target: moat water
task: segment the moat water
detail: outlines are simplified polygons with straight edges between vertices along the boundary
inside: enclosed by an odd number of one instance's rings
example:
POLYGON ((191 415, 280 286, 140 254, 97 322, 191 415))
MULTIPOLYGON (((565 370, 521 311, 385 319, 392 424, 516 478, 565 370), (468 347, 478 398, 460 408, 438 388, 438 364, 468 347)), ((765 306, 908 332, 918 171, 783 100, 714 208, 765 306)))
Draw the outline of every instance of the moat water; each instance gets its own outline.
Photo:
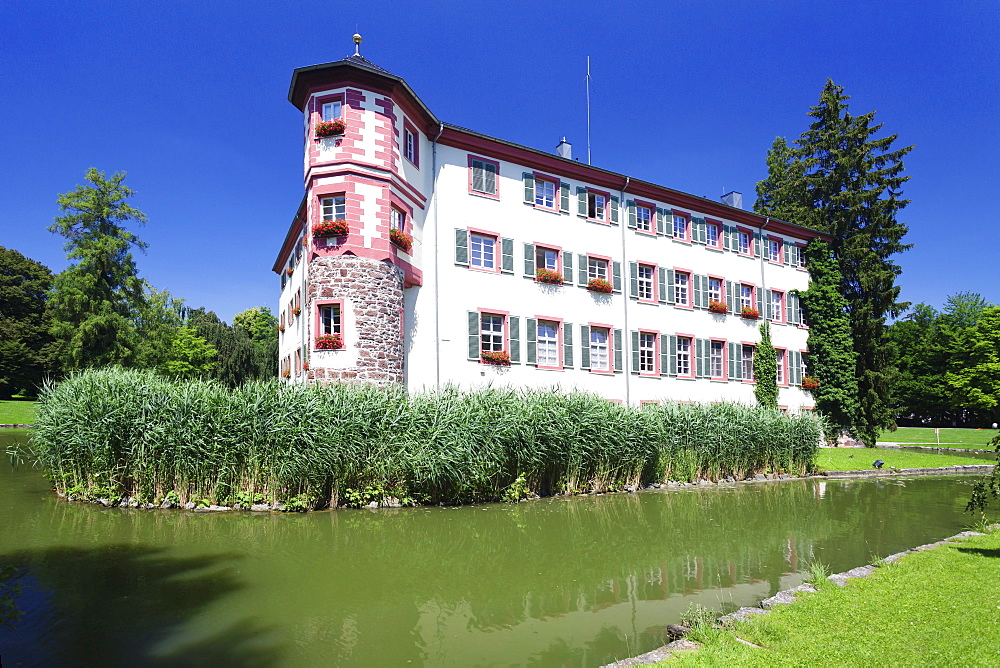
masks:
MULTIPOLYGON (((692 603, 728 612, 800 583, 811 560, 822 561, 835 573, 960 531, 974 519, 963 511, 975 476, 904 478, 857 481, 792 480, 725 487, 686 488, 448 508, 353 510, 299 514, 140 511, 66 502, 57 498, 40 472, 24 465, 16 468, 0 460, 0 655, 4 665, 475 666, 479 665, 596 666, 662 646, 664 625, 677 622, 692 603)), ((23 438, 24 431, 0 431, 0 444, 23 438)))

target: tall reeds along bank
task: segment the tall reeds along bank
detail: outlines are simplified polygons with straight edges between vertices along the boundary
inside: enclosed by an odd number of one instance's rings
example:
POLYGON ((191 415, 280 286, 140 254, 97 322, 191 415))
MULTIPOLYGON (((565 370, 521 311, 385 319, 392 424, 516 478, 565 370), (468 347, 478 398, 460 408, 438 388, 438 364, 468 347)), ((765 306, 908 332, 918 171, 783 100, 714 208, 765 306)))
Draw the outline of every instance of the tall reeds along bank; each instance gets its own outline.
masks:
POLYGON ((669 480, 744 478, 760 472, 806 473, 811 467, 823 429, 814 415, 795 416, 734 404, 700 405, 663 404, 640 409, 614 404, 592 394, 489 388, 466 392, 451 388, 409 396, 402 388, 379 388, 363 385, 288 385, 276 380, 253 382, 233 390, 213 381, 170 381, 150 372, 109 368, 83 371, 41 391, 31 443, 35 456, 51 476, 58 491, 71 497, 150 502, 195 502, 246 507, 254 503, 285 503, 290 510, 374 503, 455 503, 522 498, 527 495, 614 490, 669 480))

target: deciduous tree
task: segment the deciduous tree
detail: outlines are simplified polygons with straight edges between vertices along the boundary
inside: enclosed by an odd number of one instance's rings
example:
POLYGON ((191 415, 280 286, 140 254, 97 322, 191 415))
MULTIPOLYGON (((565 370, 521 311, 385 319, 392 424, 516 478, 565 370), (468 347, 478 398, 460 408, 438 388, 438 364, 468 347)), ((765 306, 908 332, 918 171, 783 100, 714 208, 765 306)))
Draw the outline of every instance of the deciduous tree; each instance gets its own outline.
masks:
POLYGON ((17 251, 0 246, 0 398, 9 399, 14 394, 24 392, 33 393, 46 374, 55 371, 56 365, 54 342, 49 333, 50 321, 46 298, 52 282, 52 272, 41 263, 26 257, 17 251))

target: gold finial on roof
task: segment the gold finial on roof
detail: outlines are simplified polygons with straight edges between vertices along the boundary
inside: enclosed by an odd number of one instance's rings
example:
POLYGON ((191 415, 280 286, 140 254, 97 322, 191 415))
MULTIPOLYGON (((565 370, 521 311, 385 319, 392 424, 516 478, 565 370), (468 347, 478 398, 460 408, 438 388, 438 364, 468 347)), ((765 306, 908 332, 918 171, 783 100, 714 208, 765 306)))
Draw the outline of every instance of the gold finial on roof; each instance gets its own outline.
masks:
POLYGON ((360 45, 362 41, 362 36, 356 32, 353 36, 353 40, 355 44, 355 55, 360 55, 359 51, 360 45))

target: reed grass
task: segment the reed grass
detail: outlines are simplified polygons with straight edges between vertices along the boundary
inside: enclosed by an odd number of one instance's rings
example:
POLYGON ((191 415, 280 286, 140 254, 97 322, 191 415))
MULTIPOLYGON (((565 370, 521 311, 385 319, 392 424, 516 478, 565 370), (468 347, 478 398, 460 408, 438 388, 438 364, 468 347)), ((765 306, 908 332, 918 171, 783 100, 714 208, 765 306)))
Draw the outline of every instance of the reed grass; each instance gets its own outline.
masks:
POLYGON ((290 385, 277 380, 255 381, 233 390, 213 381, 172 381, 144 371, 109 368, 83 371, 41 391, 31 442, 34 455, 51 476, 58 491, 69 496, 151 502, 166 498, 245 506, 261 500, 314 508, 375 503, 459 503, 503 499, 513 487, 543 495, 589 491, 600 492, 672 480, 743 478, 762 472, 804 473, 811 468, 823 432, 819 419, 811 415, 794 416, 737 404, 698 405, 666 404, 640 409, 614 404, 592 394, 492 387, 466 392, 453 388, 409 395, 400 387, 381 388, 358 384, 290 385))

